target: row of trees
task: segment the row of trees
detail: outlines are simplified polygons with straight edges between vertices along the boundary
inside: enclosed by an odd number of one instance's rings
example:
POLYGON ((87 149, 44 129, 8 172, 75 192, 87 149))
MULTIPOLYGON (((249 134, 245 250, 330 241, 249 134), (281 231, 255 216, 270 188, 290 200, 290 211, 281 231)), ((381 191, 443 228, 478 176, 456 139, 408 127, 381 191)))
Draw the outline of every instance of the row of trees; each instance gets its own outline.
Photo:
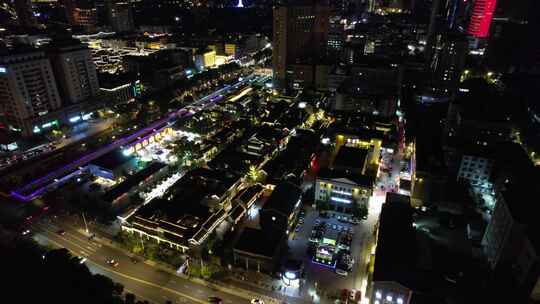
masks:
POLYGON ((92 304, 96 303, 119 304, 125 304, 122 294, 125 288, 120 284, 116 283, 109 278, 99 274, 92 274, 86 265, 80 263, 80 258, 72 256, 67 249, 56 249, 48 251, 29 240, 14 240, 8 244, 0 244, 0 266, 5 277, 3 284, 3 298, 22 303, 73 303, 92 304), (21 292, 23 288, 31 292, 21 292))

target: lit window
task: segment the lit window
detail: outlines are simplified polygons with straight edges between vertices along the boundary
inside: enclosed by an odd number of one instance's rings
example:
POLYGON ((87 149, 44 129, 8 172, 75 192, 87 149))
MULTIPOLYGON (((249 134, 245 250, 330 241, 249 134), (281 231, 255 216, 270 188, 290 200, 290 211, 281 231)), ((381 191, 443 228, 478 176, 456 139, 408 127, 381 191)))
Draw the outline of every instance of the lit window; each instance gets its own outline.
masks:
POLYGON ((380 291, 377 291, 376 293, 376 297, 377 299, 381 299, 382 297, 382 295, 380 291))
POLYGON ((388 302, 392 302, 393 299, 392 296, 388 295, 386 298, 386 299, 388 302))

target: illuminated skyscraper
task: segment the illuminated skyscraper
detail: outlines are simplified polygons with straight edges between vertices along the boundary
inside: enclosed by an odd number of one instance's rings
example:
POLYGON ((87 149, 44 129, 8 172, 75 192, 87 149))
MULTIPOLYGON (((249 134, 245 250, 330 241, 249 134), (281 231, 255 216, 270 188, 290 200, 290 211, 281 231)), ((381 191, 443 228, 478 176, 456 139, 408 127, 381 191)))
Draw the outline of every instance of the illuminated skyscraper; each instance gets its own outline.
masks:
POLYGON ((476 38, 487 38, 489 34, 490 26, 493 18, 493 14, 495 10, 497 0, 476 0, 473 9, 468 29, 468 33, 476 38))
MULTIPOLYGON (((32 49, 17 49, 0 56, 0 88, 0 99, 2 102, 2 115, 12 130, 20 130, 24 136, 30 136, 39 132, 42 125, 47 122, 41 120, 48 113, 58 110, 61 106, 61 101, 52 67, 49 60, 43 51, 32 49)), ((44 127, 50 127, 49 124, 44 127)))
POLYGON ((292 5, 275 7, 273 14, 274 19, 273 52, 273 68, 275 85, 280 88, 288 86, 289 76, 293 73, 291 69, 292 65, 297 64, 316 65, 326 54, 329 26, 329 8, 326 2, 312 1, 299 1, 292 5))

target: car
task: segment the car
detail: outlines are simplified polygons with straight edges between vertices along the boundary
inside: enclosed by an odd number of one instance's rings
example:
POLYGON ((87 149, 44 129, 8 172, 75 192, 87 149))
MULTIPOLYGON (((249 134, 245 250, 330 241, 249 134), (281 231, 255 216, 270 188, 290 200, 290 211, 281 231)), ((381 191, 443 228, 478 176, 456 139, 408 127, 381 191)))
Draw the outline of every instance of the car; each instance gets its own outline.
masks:
POLYGON ((107 259, 107 264, 111 266, 116 267, 119 265, 119 262, 113 259, 109 259, 108 261, 107 259))
POLYGON ((58 230, 57 233, 57 234, 61 235, 65 235, 66 231, 65 233, 65 230, 61 229, 62 230, 58 230))
POLYGON ((251 300, 251 304, 264 304, 264 301, 263 301, 259 299, 255 298, 251 300))
POLYGON ((211 303, 215 304, 219 304, 223 303, 223 300, 220 298, 215 296, 212 296, 208 297, 208 302, 211 303))
POLYGON ((30 234, 31 231, 28 229, 27 229, 23 231, 22 234, 22 235, 26 235, 30 234))
POLYGON ((336 268, 335 271, 335 273, 339 275, 346 276, 348 275, 348 272, 342 269, 336 268))

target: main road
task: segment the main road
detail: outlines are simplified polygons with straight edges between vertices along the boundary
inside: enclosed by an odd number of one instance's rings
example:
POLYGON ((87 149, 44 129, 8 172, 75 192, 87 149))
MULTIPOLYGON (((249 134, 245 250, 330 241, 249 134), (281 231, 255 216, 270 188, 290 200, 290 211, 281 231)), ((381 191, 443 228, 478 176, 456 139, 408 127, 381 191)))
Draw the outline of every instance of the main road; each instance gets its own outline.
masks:
POLYGON ((40 243, 68 249, 75 255, 86 258, 86 264, 92 272, 102 274, 124 285, 126 291, 134 294, 139 298, 154 303, 165 303, 168 299, 174 303, 208 303, 208 296, 216 296, 222 299, 224 303, 250 303, 251 295, 239 296, 237 292, 224 292, 215 288, 196 283, 155 266, 140 261, 134 264, 133 259, 125 251, 109 245, 107 239, 90 240, 84 229, 80 225, 75 225, 64 217, 58 218, 48 217, 34 223, 30 229, 33 234, 33 238, 40 243), (106 263, 110 259, 114 259, 119 262, 117 268, 106 263))

